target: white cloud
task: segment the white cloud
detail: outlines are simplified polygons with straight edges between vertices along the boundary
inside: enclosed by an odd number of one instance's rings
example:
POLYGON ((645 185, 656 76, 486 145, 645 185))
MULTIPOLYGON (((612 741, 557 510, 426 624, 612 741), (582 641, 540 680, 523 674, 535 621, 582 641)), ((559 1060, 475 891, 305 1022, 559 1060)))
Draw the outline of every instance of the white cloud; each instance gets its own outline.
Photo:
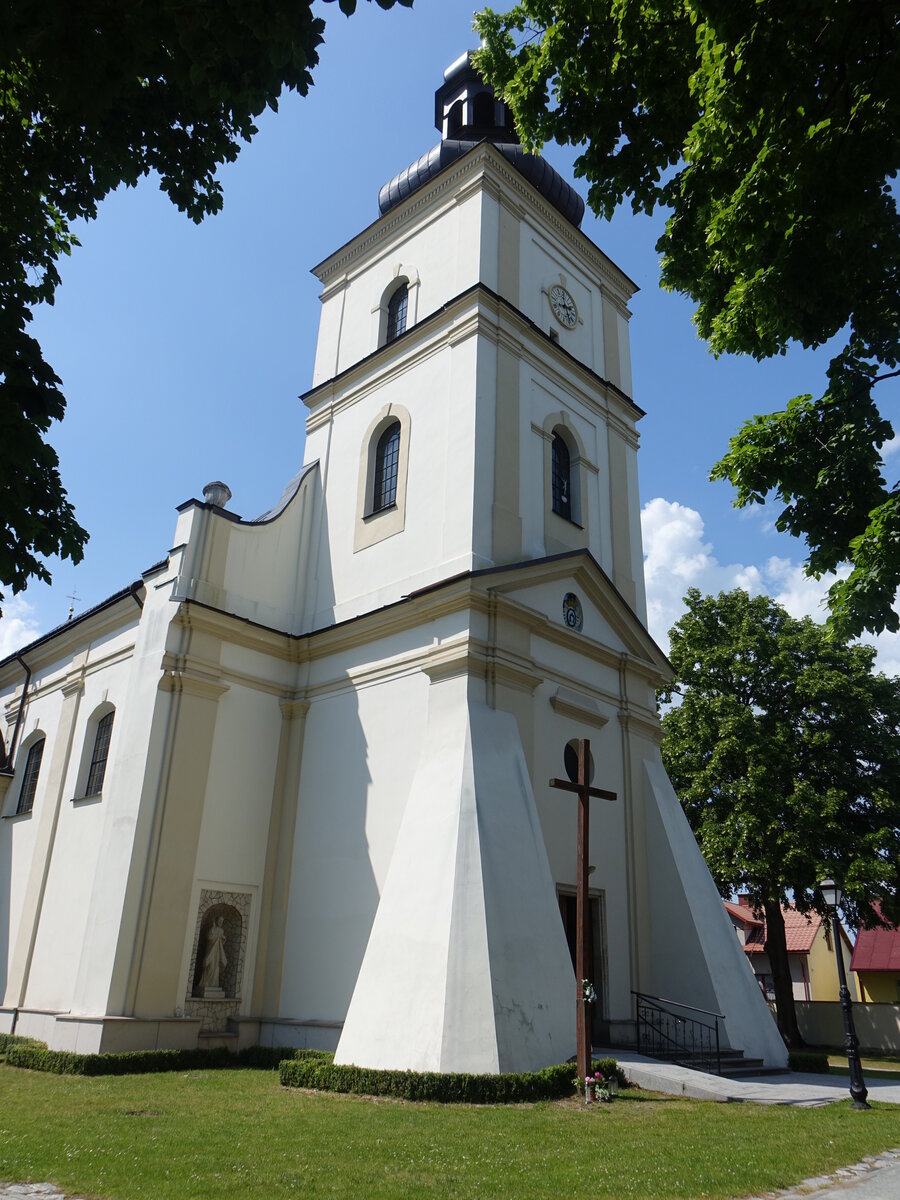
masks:
POLYGON ((882 445, 880 453, 884 461, 900 452, 900 435, 898 435, 882 445))
POLYGON ((35 619, 33 606, 22 597, 7 597, 2 604, 3 614, 0 618, 0 660, 6 657, 40 636, 40 629, 35 619))
MULTIPOLYGON (((642 510, 642 531, 644 546, 649 629, 652 635, 664 649, 668 647, 668 631, 684 610, 682 599, 688 587, 695 586, 704 594, 742 588, 752 594, 767 593, 797 618, 808 616, 822 622, 826 615, 825 599, 829 586, 838 577, 846 576, 848 568, 819 580, 806 576, 801 566, 786 558, 772 556, 761 566, 738 563, 722 564, 714 554, 712 544, 703 540, 704 525, 701 515, 692 508, 657 497, 645 504, 642 510)), ((900 676, 900 635, 884 633, 875 637, 866 634, 862 640, 878 649, 877 669, 900 676)))

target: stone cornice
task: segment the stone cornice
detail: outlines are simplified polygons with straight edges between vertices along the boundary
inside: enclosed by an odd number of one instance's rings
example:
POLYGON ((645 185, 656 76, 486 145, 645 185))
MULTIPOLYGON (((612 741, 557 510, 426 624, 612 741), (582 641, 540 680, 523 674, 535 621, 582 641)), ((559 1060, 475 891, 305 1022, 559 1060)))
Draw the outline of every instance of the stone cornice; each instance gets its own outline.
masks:
POLYGON ((629 710, 622 710, 618 715, 618 719, 622 727, 628 731, 632 730, 636 733, 649 739, 658 744, 662 742, 665 735, 658 718, 652 719, 629 710))
POLYGON ((591 697, 578 695, 568 688, 560 687, 554 695, 550 697, 550 704, 556 714, 584 723, 590 724, 599 729, 603 728, 608 722, 608 718, 600 712, 596 702, 591 697))
POLYGON ((301 397, 311 410, 305 426, 309 434, 401 373, 413 369, 426 359, 473 336, 481 335, 517 356, 548 379, 556 388, 577 399, 636 448, 639 442, 634 423, 645 414, 626 394, 566 351, 519 310, 483 284, 473 285, 408 330, 402 337, 373 352, 332 379, 318 385, 301 397))
POLYGON ((206 699, 217 700, 229 690, 229 685, 222 682, 220 673, 212 666, 188 656, 180 656, 168 652, 163 656, 162 665, 163 674, 158 684, 159 690, 175 693, 183 693, 206 699))
MULTIPOLYGON (((131 642, 126 645, 81 664, 74 674, 69 663, 63 664, 59 673, 38 681, 32 680, 26 701, 30 703, 56 691, 60 691, 67 696, 73 689, 77 691, 83 688, 85 679, 91 675, 131 658, 134 652, 135 643, 131 642)), ((6 712, 15 714, 22 692, 17 688, 12 698, 6 702, 6 712)))
POLYGON ((591 266, 601 283, 605 283, 622 308, 637 289, 633 281, 585 234, 568 221, 489 143, 485 142, 458 160, 311 270, 326 287, 338 276, 347 275, 361 260, 399 233, 406 238, 430 215, 429 210, 456 201, 456 192, 466 186, 468 191, 483 189, 496 196, 498 185, 514 196, 527 212, 536 213, 544 226, 591 266))
MULTIPOLYGON (((452 614, 502 618, 549 642, 654 688, 669 680, 667 660, 621 599, 585 551, 463 575, 435 584, 383 608, 304 635, 268 629, 243 618, 188 601, 191 628, 232 644, 248 647, 267 657, 303 668, 388 639, 452 614), (509 593, 570 576, 582 593, 595 606, 627 648, 615 650, 536 611, 509 593)), ((426 645, 398 654, 379 655, 375 660, 306 686, 295 684, 294 699, 305 700, 320 694, 374 683, 423 670, 432 678, 462 673, 465 661, 476 675, 532 691, 544 679, 562 686, 573 684, 579 692, 620 708, 627 694, 624 681, 614 693, 580 680, 571 680, 549 663, 515 653, 503 644, 489 645, 464 631, 436 646, 426 645)), ((197 677, 224 689, 229 682, 285 697, 292 689, 265 672, 238 671, 192 658, 197 677)), ((624 701, 651 722, 655 714, 643 704, 624 701)))
MULTIPOLYGON (((59 660, 68 659, 87 642, 94 642, 107 637, 117 630, 138 622, 141 614, 141 602, 139 595, 143 590, 143 582, 137 581, 86 612, 77 616, 18 651, 23 657, 32 671, 36 674, 59 660)), ((0 688, 7 686, 7 680, 19 681, 23 674, 23 667, 14 656, 8 656, 0 666, 0 688)))

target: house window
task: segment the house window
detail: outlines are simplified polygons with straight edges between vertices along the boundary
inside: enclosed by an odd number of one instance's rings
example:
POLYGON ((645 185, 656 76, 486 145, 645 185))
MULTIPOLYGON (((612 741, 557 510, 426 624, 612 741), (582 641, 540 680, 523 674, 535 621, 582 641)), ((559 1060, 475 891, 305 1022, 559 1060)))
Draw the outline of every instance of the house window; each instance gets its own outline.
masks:
POLYGON ((386 342, 389 343, 397 339, 406 329, 408 305, 408 285, 404 283, 395 290, 391 297, 388 305, 386 335, 386 342))
POLYGON ((396 499, 401 431, 400 422, 393 422, 382 433, 376 446, 373 503, 373 512, 377 512, 395 505, 396 499))
POLYGON ((564 440, 557 432, 552 436, 551 459, 552 508, 554 512, 568 520, 572 520, 571 485, 571 474, 569 450, 564 440))
POLYGON ((32 811, 44 747, 45 739, 41 738, 30 747, 25 767, 23 779, 16 810, 17 815, 32 811))
POLYGON ((94 796, 101 794, 107 763, 114 713, 110 711, 98 722, 85 792, 85 796, 94 796))

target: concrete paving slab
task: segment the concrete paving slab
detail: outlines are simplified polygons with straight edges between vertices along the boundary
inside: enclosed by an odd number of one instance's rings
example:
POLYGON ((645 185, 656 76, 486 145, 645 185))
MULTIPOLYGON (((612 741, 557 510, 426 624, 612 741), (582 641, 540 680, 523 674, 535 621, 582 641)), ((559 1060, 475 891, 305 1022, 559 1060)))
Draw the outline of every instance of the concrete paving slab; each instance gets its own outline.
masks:
MULTIPOLYGON (((812 1107, 840 1101, 849 1097, 849 1080, 845 1077, 790 1072, 782 1075, 749 1077, 733 1080, 690 1069, 617 1048, 594 1049, 595 1057, 614 1056, 627 1078, 637 1086, 651 1090, 698 1099, 726 1102, 745 1102, 812 1107)), ((900 1077, 896 1083, 889 1079, 873 1078, 866 1080, 870 1100, 900 1104, 900 1077)), ((900 1196, 899 1189, 893 1200, 900 1196)))

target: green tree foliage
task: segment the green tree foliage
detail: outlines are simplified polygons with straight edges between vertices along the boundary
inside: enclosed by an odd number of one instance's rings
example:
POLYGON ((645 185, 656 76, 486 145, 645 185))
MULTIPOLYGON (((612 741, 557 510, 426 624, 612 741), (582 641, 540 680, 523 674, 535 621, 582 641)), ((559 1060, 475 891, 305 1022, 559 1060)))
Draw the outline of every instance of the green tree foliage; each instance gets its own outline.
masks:
POLYGON ((900 627, 892 604, 900 583, 900 489, 885 482, 880 448, 893 432, 872 399, 872 386, 900 367, 900 222, 891 183, 900 165, 900 4, 876 0, 811 0, 801 5, 775 0, 525 0, 503 16, 487 10, 476 19, 486 45, 477 63, 513 108, 523 140, 534 149, 550 138, 581 147, 575 171, 590 182, 589 204, 607 218, 626 197, 635 211, 652 212, 659 204, 669 213, 660 243, 662 286, 693 298, 697 328, 713 350, 765 357, 784 352, 791 341, 813 348, 840 334, 843 347, 831 361, 825 395, 796 397, 783 410, 746 422, 712 473, 735 484, 738 506, 761 502, 772 492, 782 506, 776 526, 808 540, 808 571, 816 576, 848 561, 853 573, 830 589, 832 623, 846 633, 900 627))
POLYGON ((687 610, 670 632, 674 681, 659 697, 667 703, 680 694, 680 702, 664 714, 663 760, 718 887, 725 897, 735 890, 748 891, 753 908, 765 911, 780 1027, 792 1046, 799 1043, 780 906, 790 895, 800 911, 825 911, 818 883, 828 875, 842 882, 846 891, 845 916, 853 926, 877 921, 868 904, 880 898, 886 919, 900 920, 900 679, 872 673, 874 652, 871 647, 848 644, 808 618, 796 620, 766 595, 752 598, 740 590, 705 597, 692 588, 686 598, 687 610))
MULTIPOLYGON (((50 580, 44 557, 55 554, 80 561, 87 538, 61 485, 56 454, 44 438, 54 420, 62 419, 65 403, 60 380, 27 330, 36 304, 52 302, 59 279, 58 261, 78 244, 71 224, 95 218, 100 200, 121 183, 132 186, 153 170, 172 201, 196 223, 223 206, 217 167, 236 158, 241 145, 256 133, 255 119, 267 108, 276 109, 283 88, 307 94, 326 23, 312 13, 312 0, 155 0, 145 3, 108 0, 15 0, 0 11, 0 511, 4 525, 0 548, 0 582, 19 592, 31 577, 50 580)), ((339 0, 340 10, 353 14, 357 0, 339 0)), ((413 0, 376 0, 382 9, 413 0)))

